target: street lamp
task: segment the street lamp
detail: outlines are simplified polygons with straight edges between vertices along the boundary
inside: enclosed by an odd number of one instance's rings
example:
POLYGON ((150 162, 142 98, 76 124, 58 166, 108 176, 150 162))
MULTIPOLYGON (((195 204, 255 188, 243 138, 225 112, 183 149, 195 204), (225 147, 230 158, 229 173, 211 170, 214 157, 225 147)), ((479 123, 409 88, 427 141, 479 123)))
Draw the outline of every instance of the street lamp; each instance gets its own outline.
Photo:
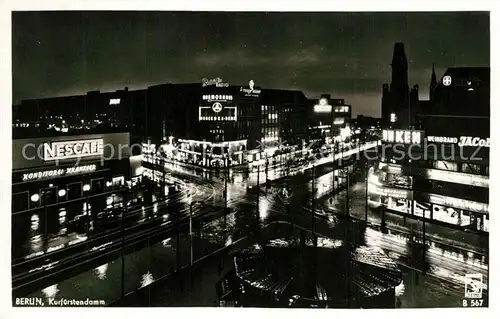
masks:
POLYGON ((193 206, 197 204, 198 204, 203 207, 205 202, 201 201, 193 201, 190 203, 189 218, 189 229, 190 249, 190 264, 189 262, 190 268, 190 280, 191 288, 192 290, 193 280, 192 276, 193 258, 193 240, 192 221, 192 216, 193 206))

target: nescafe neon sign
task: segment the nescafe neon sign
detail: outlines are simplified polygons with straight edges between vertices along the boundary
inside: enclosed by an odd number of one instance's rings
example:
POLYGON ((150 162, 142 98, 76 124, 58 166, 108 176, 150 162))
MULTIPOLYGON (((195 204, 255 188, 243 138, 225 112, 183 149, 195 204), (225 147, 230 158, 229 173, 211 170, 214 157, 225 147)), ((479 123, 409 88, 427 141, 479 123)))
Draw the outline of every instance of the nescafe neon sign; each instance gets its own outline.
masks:
POLYGON ((103 155, 103 139, 92 139, 90 140, 84 140, 66 141, 60 142, 44 143, 44 161, 48 161, 65 159, 78 158, 103 155))

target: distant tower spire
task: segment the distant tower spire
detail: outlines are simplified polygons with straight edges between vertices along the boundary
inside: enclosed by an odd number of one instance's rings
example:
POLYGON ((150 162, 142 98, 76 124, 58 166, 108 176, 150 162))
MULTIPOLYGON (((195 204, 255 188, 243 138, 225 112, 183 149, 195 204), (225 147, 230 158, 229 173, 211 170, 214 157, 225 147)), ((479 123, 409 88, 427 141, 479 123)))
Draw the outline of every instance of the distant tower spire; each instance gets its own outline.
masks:
POLYGON ((433 62, 432 67, 432 69, 431 84, 430 84, 432 89, 433 88, 437 85, 437 81, 435 71, 435 67, 433 62))

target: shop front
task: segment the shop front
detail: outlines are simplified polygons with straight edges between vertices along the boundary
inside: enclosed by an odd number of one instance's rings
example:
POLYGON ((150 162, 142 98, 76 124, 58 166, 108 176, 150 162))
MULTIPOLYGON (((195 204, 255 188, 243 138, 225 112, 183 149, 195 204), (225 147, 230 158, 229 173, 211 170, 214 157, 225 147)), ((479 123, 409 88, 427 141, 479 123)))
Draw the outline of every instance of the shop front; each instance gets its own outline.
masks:
POLYGON ((489 232, 489 208, 488 204, 456 198, 435 194, 426 193, 374 184, 374 181, 369 181, 368 188, 369 201, 376 206, 381 205, 390 211, 421 217, 428 219, 477 231, 489 232))
POLYGON ((459 226, 469 229, 479 231, 489 232, 489 205, 484 203, 435 194, 419 192, 415 194, 416 198, 417 198, 431 207, 432 215, 432 219, 459 226))

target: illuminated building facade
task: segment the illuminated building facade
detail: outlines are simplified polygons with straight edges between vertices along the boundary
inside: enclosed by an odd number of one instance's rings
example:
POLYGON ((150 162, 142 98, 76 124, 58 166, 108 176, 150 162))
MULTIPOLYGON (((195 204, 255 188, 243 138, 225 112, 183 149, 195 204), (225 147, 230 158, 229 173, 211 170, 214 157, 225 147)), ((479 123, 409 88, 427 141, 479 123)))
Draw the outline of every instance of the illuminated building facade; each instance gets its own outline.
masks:
POLYGON ((321 141, 325 143, 331 143, 333 137, 341 136, 341 129, 345 128, 351 124, 352 109, 351 105, 347 105, 344 99, 332 99, 330 94, 322 94, 319 99, 309 100, 309 132, 311 139, 321 141))
POLYGON ((459 229, 466 229, 478 232, 489 232, 489 155, 490 139, 489 68, 452 68, 447 70, 439 82, 435 86, 425 114, 417 114, 415 121, 415 127, 411 129, 384 129, 382 139, 382 151, 379 163, 371 169, 369 180, 369 193, 372 203, 382 204, 390 211, 404 215, 412 215, 432 220, 436 223, 459 229))
POLYGON ((129 133, 106 133, 102 134, 74 135, 66 134, 58 136, 34 137, 13 140, 12 151, 12 211, 13 243, 13 258, 28 256, 34 252, 30 250, 31 244, 25 244, 32 238, 44 238, 37 244, 46 245, 43 241, 59 235, 64 239, 72 236, 76 233, 84 234, 86 230, 78 228, 83 225, 77 222, 91 217, 95 220, 102 213, 123 199, 126 182, 131 179, 129 165, 129 133))
POLYGON ((131 130, 129 126, 133 96, 132 92, 127 88, 114 92, 106 92, 92 91, 82 95, 24 100, 18 105, 13 106, 13 138, 27 138, 38 135, 45 136, 50 135, 57 136, 67 134, 90 134, 94 132, 122 132, 131 130))
POLYGON ((166 84, 147 88, 147 92, 145 137, 144 141, 159 145, 158 150, 171 159, 206 167, 223 166, 226 160, 229 166, 243 164, 260 158, 260 150, 265 148, 269 151, 281 145, 298 145, 307 136, 307 114, 306 99, 302 92, 259 88, 252 81, 242 86, 229 85, 219 78, 208 80, 204 79, 202 83, 188 84, 166 84))

